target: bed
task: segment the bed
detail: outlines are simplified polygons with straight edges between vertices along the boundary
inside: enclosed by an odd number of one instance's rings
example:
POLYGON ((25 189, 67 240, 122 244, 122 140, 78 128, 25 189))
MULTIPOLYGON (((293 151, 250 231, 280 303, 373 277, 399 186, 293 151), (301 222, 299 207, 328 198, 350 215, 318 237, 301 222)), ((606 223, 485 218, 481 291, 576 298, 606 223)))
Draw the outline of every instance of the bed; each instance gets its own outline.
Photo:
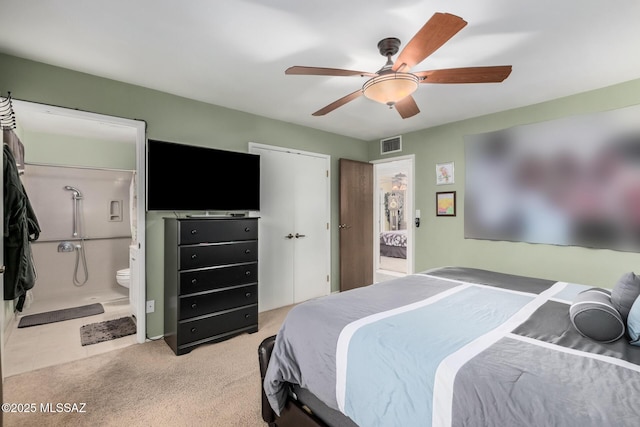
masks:
POLYGON ((407 239, 406 230, 396 230, 394 231, 384 231, 380 233, 380 255, 382 256, 406 259, 406 255, 407 239))
POLYGON ((308 301, 292 308, 277 335, 265 339, 258 350, 262 380, 262 418, 272 426, 444 426, 491 425, 508 426, 577 425, 582 427, 607 425, 636 426, 640 419, 640 347, 629 344, 628 335, 607 343, 585 337, 576 329, 569 314, 572 302, 589 290, 587 286, 461 267, 444 267, 308 301))

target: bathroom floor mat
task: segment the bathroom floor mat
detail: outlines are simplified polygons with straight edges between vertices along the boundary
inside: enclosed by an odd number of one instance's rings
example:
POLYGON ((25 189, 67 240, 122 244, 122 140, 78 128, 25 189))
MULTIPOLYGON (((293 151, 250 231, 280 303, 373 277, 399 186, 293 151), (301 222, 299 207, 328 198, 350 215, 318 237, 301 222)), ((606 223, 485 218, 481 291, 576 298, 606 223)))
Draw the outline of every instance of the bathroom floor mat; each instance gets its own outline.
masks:
POLYGON ((19 320, 18 328, 22 328, 46 324, 90 316, 98 314, 104 313, 104 309, 101 303, 97 303, 93 304, 66 309, 59 310, 24 316, 19 320))
POLYGON ((134 334, 136 333, 136 325, 132 317, 123 317, 123 318, 85 325, 80 328, 82 346, 94 344, 115 339, 134 334))

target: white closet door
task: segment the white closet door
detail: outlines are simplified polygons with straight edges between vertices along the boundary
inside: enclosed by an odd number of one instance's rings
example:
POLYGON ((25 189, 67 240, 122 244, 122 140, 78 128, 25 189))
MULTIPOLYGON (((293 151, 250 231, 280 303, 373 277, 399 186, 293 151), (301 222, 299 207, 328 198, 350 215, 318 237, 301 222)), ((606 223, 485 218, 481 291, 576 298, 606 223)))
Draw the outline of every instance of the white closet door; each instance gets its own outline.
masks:
POLYGON ((261 155, 261 199, 259 229, 259 311, 265 311, 293 303, 293 270, 291 266, 294 250, 293 240, 285 237, 292 232, 293 214, 291 207, 291 194, 288 190, 291 185, 290 179, 282 164, 288 162, 287 153, 269 150, 256 149, 251 151, 261 155))
POLYGON ((330 232, 327 226, 330 217, 329 204, 329 179, 327 175, 329 160, 326 156, 316 156, 268 149, 252 146, 249 152, 261 155, 261 196, 259 250, 259 312, 299 302, 330 293, 330 232))
POLYGON ((330 290, 329 274, 330 234, 328 227, 328 183, 326 159, 309 156, 299 155, 295 159, 293 184, 295 197, 294 209, 295 233, 304 237, 295 238, 294 265, 294 303, 329 294, 330 290))

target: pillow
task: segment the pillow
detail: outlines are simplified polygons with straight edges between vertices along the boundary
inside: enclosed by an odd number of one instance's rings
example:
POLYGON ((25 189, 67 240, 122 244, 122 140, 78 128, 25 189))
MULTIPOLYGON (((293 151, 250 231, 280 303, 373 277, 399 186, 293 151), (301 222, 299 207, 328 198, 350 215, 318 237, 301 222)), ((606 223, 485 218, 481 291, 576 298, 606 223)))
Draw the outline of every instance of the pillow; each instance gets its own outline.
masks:
POLYGON ((576 330, 582 335, 596 341, 605 343, 616 341, 624 335, 625 331, 625 325, 620 314, 613 305, 611 301, 611 294, 608 290, 597 288, 591 288, 578 294, 575 298, 570 308, 569 312, 571 321, 576 330))
POLYGON ((640 294, 640 277, 631 272, 630 272, 623 275, 617 282, 611 292, 611 301, 616 309, 620 312, 622 319, 626 322, 631 307, 640 294))
POLYGON ((638 297, 634 303, 629 313, 627 323, 628 332, 631 339, 630 343, 631 345, 640 346, 640 297, 638 297))

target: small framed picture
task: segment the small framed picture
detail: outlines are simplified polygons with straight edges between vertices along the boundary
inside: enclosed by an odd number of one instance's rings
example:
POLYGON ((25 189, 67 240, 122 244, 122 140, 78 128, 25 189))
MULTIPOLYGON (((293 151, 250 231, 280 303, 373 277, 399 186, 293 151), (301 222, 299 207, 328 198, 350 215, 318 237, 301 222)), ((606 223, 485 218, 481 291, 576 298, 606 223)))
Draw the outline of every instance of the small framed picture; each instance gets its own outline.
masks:
POLYGON ((436 164, 436 185, 452 184, 455 182, 454 175, 454 162, 450 162, 446 163, 442 163, 436 164))
POLYGON ((450 192, 436 192, 436 216, 456 216, 456 191, 450 192))

